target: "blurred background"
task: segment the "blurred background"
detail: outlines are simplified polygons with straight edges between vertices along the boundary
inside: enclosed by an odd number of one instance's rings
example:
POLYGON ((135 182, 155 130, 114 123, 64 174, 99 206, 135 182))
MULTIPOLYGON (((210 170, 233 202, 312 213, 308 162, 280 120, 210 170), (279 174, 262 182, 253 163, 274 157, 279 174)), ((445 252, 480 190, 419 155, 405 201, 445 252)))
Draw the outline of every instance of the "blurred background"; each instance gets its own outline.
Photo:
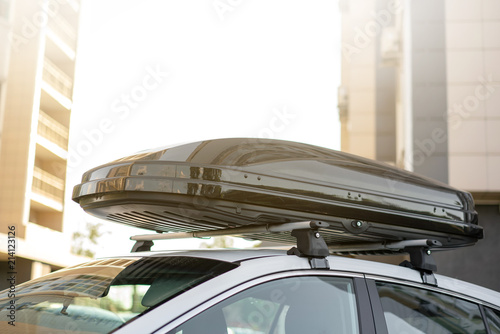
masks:
MULTIPOLYGON (((500 0, 343 0, 291 1, 235 0, 171 1, 149 0, 0 0, 0 268, 7 268, 9 227, 16 227, 16 264, 18 283, 94 257, 128 252, 132 246, 128 236, 143 232, 87 216, 71 199, 71 191, 88 169, 144 149, 206 139, 229 137, 250 137, 286 139, 337 149, 401 167, 472 192, 486 237, 475 246, 448 252, 434 252, 440 273, 500 290, 499 242, 500 233, 500 0)), ((207 245, 185 241, 168 241, 166 248, 189 248, 207 245)), ((4 288, 7 269, 0 269, 0 288, 4 288)), ((238 240, 230 241, 233 246, 253 246, 238 240)), ((228 241, 218 241, 217 246, 228 245, 228 241)))

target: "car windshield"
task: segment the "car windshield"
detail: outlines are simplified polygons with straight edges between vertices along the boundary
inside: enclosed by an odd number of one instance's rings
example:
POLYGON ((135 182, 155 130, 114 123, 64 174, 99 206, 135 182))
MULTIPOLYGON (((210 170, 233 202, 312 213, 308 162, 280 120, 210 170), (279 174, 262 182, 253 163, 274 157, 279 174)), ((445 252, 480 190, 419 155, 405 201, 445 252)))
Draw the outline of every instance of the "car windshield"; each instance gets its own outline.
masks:
POLYGON ((0 332, 7 332, 14 327, 21 333, 107 333, 154 307, 207 280, 235 268, 236 264, 203 258, 170 256, 172 257, 120 258, 95 261, 55 272, 41 278, 27 282, 16 287, 15 291, 7 290, 0 292, 0 332))

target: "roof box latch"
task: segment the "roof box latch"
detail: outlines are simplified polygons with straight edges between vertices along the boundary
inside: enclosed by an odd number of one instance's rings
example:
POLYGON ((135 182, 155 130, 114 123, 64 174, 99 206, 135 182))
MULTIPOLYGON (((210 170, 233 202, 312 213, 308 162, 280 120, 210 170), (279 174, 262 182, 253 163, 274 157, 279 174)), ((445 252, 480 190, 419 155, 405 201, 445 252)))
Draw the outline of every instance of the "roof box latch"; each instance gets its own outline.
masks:
POLYGON ((330 269, 328 261, 326 258, 329 254, 328 246, 320 234, 318 230, 321 227, 327 227, 330 225, 324 222, 312 221, 311 220, 309 229, 296 229, 292 230, 291 235, 295 237, 297 241, 297 247, 293 247, 286 253, 289 255, 294 255, 302 257, 308 257, 312 269, 330 269))

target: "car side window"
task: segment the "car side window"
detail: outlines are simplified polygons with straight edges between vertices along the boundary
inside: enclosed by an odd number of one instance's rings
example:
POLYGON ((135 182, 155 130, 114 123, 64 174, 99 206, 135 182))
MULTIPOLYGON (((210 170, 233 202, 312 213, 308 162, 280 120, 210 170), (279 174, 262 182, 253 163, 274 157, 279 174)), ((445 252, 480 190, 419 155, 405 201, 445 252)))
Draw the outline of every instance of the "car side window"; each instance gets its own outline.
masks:
POLYGON ((167 334, 265 334, 304 334, 335 333, 346 334, 359 333, 357 308, 352 279, 347 278, 322 276, 306 276, 285 278, 264 283, 241 292, 219 303, 199 314, 167 334))
POLYGON ((381 282, 377 282, 377 289, 379 294, 387 325, 389 334, 404 333, 414 334, 431 333, 437 334, 472 333, 477 334, 486 333, 485 325, 481 315, 479 305, 471 302, 430 290, 396 284, 381 282))
POLYGON ((485 313, 489 327, 491 333, 494 334, 500 334, 500 311, 498 310, 494 310, 489 308, 485 308, 485 313))

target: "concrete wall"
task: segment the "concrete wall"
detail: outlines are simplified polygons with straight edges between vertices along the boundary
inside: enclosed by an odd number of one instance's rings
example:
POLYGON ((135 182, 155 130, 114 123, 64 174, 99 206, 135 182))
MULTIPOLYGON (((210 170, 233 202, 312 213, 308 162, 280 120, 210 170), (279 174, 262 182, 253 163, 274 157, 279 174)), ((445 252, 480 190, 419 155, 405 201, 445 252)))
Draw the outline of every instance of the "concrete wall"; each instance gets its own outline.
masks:
POLYGON ((446 49, 447 59, 446 63, 448 87, 447 109, 447 118, 449 126, 449 181, 452 186, 463 188, 476 193, 500 192, 500 23, 500 1, 490 0, 446 0, 446 49))
POLYGON ((411 25, 411 39, 405 42, 411 43, 411 96, 411 111, 413 127, 413 171, 444 182, 448 182, 448 150, 447 139, 448 133, 447 122, 444 116, 446 112, 447 92, 446 86, 447 74, 446 69, 445 28, 444 20, 445 14, 444 0, 411 1, 409 6, 411 25))

